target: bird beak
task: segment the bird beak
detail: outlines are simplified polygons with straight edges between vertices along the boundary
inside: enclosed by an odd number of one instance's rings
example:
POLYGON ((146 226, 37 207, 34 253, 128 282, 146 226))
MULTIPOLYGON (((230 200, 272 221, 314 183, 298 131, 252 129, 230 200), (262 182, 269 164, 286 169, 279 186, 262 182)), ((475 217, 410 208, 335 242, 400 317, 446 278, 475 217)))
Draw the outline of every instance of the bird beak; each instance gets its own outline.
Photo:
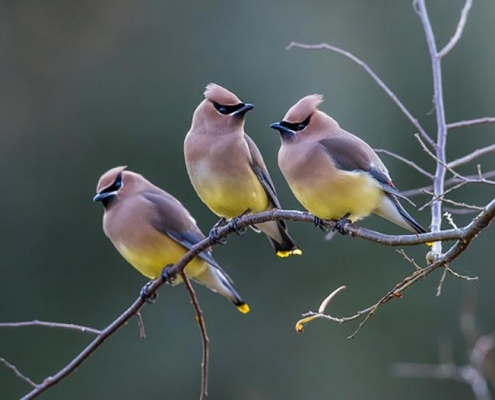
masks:
POLYGON ((107 198, 117 193, 115 192, 103 192, 105 193, 100 193, 94 196, 93 201, 94 202, 98 202, 102 201, 107 198))
POLYGON ((247 103, 249 104, 246 104, 241 108, 233 113, 231 114, 235 116, 239 115, 242 116, 245 114, 245 113, 254 108, 254 106, 255 105, 247 103))
POLYGON ((279 131, 281 135, 285 134, 289 134, 292 135, 296 133, 292 130, 284 126, 279 123, 274 123, 270 125, 271 128, 279 131))

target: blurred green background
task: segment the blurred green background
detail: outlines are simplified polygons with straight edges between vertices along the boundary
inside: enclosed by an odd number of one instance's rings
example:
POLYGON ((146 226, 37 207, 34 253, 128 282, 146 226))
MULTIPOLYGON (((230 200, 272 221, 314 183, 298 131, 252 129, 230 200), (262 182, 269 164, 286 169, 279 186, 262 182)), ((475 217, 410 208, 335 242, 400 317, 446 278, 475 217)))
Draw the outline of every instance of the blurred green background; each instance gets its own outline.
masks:
MULTIPOLYGON (((429 59, 422 27, 410 1, 196 1, 26 1, 18 1, 0 5, 0 179, 1 185, 0 322, 39 319, 76 323, 98 328, 106 326, 134 300, 146 280, 122 260, 101 229, 102 206, 91 202, 99 176, 113 166, 125 164, 179 198, 195 217, 205 233, 218 219, 200 202, 189 183, 183 161, 182 143, 207 82, 217 82, 257 108, 247 116, 246 130, 257 143, 270 170, 284 207, 300 209, 277 167, 278 134, 267 126, 281 118, 289 107, 306 94, 317 92, 325 95, 324 110, 376 148, 384 148, 405 155, 431 171, 433 164, 414 139, 415 129, 365 72, 340 55, 324 51, 284 50, 292 40, 310 43, 326 42, 345 48, 365 60, 390 86, 431 133, 435 132, 429 59)), ((316 321, 300 336, 293 329, 302 312, 316 309, 325 295, 344 283, 349 288, 330 306, 332 315, 350 314, 371 304, 413 270, 394 249, 340 235, 328 243, 314 226, 292 223, 290 231, 304 251, 304 257, 276 258, 265 237, 250 232, 244 237, 231 237, 227 246, 215 248, 215 257, 234 279, 238 290, 251 306, 251 314, 242 316, 223 298, 200 287, 198 293, 205 315, 211 343, 210 393, 212 399, 268 400, 277 399, 473 399, 469 386, 448 381, 397 379, 390 372, 394 362, 437 363, 439 341, 451 340, 457 363, 467 362, 465 343, 458 327, 466 283, 448 277, 441 297, 435 297, 440 271, 405 293, 405 297, 382 308, 354 341, 345 339, 357 327, 316 321)), ((47 399, 127 399, 140 398, 197 399, 200 386, 201 343, 189 298, 182 286, 161 288, 159 302, 143 310, 147 338, 142 341, 134 319, 106 343, 71 376, 41 396, 47 399)), ((495 2, 476 0, 459 46, 443 60, 447 117, 450 122, 494 114, 495 72, 495 2)), ((37 382, 61 369, 93 338, 89 334, 35 327, 0 330, 0 354, 37 382)), ((458 272, 481 277, 476 284, 478 327, 483 334, 495 329, 494 300, 493 229, 488 228, 453 265, 458 272)), ((446 43, 454 31, 463 1, 427 1, 439 47, 446 43)), ((493 125, 451 132, 447 154, 451 159, 493 142, 493 125)), ((404 190, 427 184, 426 179, 397 161, 382 155, 398 187, 404 190)), ((16 399, 31 388, 0 364, 0 399, 16 399)), ((493 198, 493 189, 471 186, 453 197, 481 205, 493 198)), ((362 224, 387 233, 405 233, 388 222, 372 217, 362 224)), ((407 209, 426 227, 430 219, 429 212, 407 209)), ((424 261, 425 246, 406 249, 417 261, 424 261)), ((485 172, 493 168, 494 156, 482 159, 485 172)), ((471 215, 454 216, 459 226, 468 222, 471 215)), ((460 171, 476 173, 473 164, 460 171)))

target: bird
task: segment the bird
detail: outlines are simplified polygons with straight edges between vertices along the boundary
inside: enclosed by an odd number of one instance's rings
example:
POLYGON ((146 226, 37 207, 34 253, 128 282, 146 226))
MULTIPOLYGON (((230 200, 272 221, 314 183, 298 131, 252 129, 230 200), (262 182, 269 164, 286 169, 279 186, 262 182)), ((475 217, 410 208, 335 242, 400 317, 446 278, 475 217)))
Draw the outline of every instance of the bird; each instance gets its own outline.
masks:
MULTIPOLYGON (((153 184, 140 174, 127 170, 127 166, 119 166, 106 171, 99 180, 93 201, 102 203, 104 209, 103 220, 103 230, 123 258, 147 278, 154 279, 160 276, 165 267, 177 263, 191 247, 205 238, 194 219, 188 211, 176 198, 153 184)), ((249 308, 234 288, 231 280, 214 259, 210 250, 201 253, 186 266, 184 272, 195 281, 222 295, 232 302, 242 314, 249 313, 249 308)), ((183 280, 178 275, 171 283, 179 283, 183 280)))
POLYGON ((311 213, 315 216, 315 224, 323 229, 325 220, 338 221, 334 229, 345 235, 345 225, 361 220, 372 213, 376 214, 409 231, 420 234, 427 232, 402 206, 398 199, 408 200, 394 185, 387 169, 374 150, 363 140, 341 128, 337 121, 317 108, 323 101, 323 95, 313 94, 303 98, 289 109, 282 121, 269 125, 280 133, 281 143, 278 155, 278 165, 297 200, 311 213))
MULTIPOLYGON (((205 98, 194 111, 191 126, 185 138, 184 145, 185 163, 190 180, 197 194, 212 212, 221 218, 209 234, 214 236, 215 228, 229 221, 234 228, 239 216, 256 213, 281 207, 271 178, 261 154, 253 140, 244 132, 245 114, 255 107, 251 104, 242 102, 235 94, 214 83, 206 85, 205 98)), ((284 220, 260 223, 251 228, 258 232, 262 231, 266 234, 277 255, 283 257, 303 254, 289 234, 284 220)))

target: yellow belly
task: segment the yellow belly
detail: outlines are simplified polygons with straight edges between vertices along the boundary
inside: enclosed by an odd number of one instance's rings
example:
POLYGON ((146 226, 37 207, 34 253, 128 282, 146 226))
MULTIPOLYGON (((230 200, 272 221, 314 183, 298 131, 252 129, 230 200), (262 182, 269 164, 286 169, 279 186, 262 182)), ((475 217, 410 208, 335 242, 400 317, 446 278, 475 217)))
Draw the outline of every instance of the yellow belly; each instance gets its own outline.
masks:
MULTIPOLYGON (((163 270, 165 266, 177 263, 186 252, 187 249, 168 238, 168 243, 160 247, 151 245, 145 246, 139 249, 128 247, 124 243, 117 244, 117 249, 128 262, 142 274, 151 279, 157 278, 163 270)), ((207 267, 206 262, 198 258, 194 258, 188 265, 184 271, 192 278, 204 271, 207 267)), ((177 284, 182 280, 178 277, 177 284)))
POLYGON ((236 217, 248 210, 255 213, 264 211, 270 208, 270 201, 263 187, 254 173, 250 170, 245 173, 243 177, 226 174, 215 174, 206 167, 199 168, 191 180, 198 195, 201 199, 216 215, 229 219, 236 217))
POLYGON ((300 183, 291 187, 296 197, 305 208, 314 215, 322 219, 327 219, 338 220, 349 213, 351 221, 355 222, 369 215, 372 211, 376 209, 383 195, 383 192, 378 183, 366 173, 360 173, 340 171, 338 179, 334 179, 324 182, 316 182, 312 181, 310 185, 300 183))

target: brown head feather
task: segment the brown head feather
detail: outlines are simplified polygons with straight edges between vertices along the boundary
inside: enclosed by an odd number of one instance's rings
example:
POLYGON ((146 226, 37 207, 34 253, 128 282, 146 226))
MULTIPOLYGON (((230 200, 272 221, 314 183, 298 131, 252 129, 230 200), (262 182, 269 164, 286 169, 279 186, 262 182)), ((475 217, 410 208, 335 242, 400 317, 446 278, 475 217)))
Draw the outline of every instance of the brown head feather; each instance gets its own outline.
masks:
POLYGON ((242 102, 236 95, 224 88, 214 83, 209 83, 206 87, 204 94, 205 98, 213 102, 218 103, 222 105, 236 105, 242 102))
POLYGON ((115 180, 119 174, 127 168, 127 166, 119 166, 113 168, 109 170, 101 176, 98 182, 96 191, 98 194, 102 190, 111 185, 115 180))
POLYGON ((295 105, 290 108, 284 117, 284 121, 292 123, 296 123, 304 121, 307 117, 311 115, 317 110, 319 105, 323 102, 323 95, 317 94, 313 94, 305 97, 298 101, 295 105))
POLYGON ((149 190, 155 190, 158 188, 141 175, 137 173, 126 170, 127 166, 120 166, 111 169, 104 174, 103 174, 98 183, 97 188, 97 193, 99 193, 106 188, 112 185, 115 181, 118 175, 122 173, 122 185, 118 190, 117 198, 121 199, 125 197, 135 195, 135 194, 149 190))

